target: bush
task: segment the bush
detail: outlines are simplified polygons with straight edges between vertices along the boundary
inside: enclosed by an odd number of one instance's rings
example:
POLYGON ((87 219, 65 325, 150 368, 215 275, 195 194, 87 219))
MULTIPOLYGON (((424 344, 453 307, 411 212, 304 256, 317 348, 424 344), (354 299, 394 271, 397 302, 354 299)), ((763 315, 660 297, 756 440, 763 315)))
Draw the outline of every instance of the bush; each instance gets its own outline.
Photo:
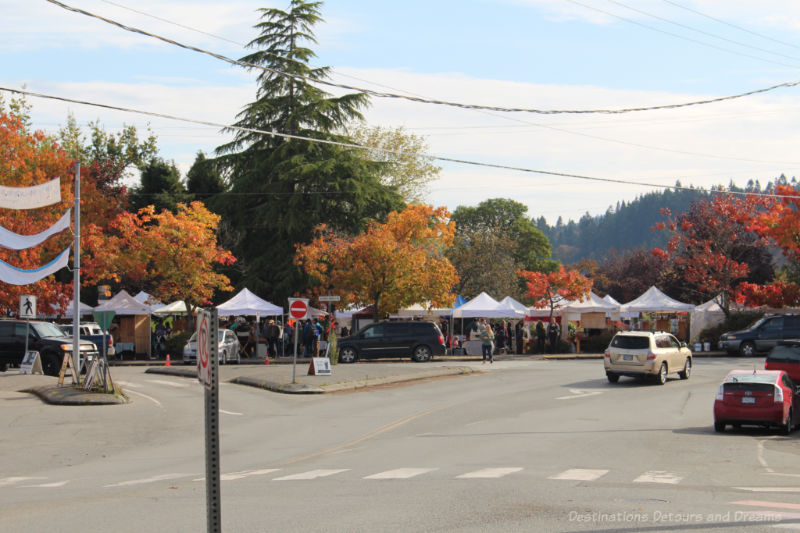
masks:
POLYGON ((183 349, 188 340, 191 336, 193 332, 182 331, 181 332, 173 333, 166 342, 166 353, 170 355, 173 358, 183 357, 183 349))
POLYGON ((615 333, 611 331, 605 331, 598 335, 593 335, 584 340, 581 341, 581 351, 584 353, 601 353, 605 351, 615 333))

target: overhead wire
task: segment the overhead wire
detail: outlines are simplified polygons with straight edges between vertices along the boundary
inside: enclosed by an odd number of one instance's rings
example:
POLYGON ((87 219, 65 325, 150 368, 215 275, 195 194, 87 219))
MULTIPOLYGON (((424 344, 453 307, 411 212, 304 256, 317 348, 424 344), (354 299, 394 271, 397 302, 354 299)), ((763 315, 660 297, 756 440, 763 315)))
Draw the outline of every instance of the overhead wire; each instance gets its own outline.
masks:
MULTIPOLYGON (((738 99, 769 92, 782 88, 788 88, 800 85, 800 80, 782 83, 767 87, 736 94, 682 103, 614 109, 542 109, 519 107, 510 107, 470 104, 377 91, 349 85, 336 83, 307 76, 283 72, 272 68, 232 59, 217 53, 181 43, 171 39, 136 28, 121 23, 63 3, 57 0, 45 0, 45 1, 70 11, 94 18, 128 31, 152 38, 192 51, 210 56, 230 64, 250 68, 258 69, 275 75, 357 92, 378 98, 387 98, 400 99, 418 103, 439 105, 467 109, 476 109, 510 113, 528 113, 549 115, 562 114, 618 114, 690 107, 738 99)), ((725 49, 680 36, 678 37, 723 50, 725 49)), ((597 11, 603 11, 573 0, 569 1, 597 11)), ((635 21, 629 21, 635 24, 648 27, 635 21)), ((610 15, 629 20, 606 12, 610 15)))
POLYGON ((88 101, 18 89, 9 88, 0 86, 0 90, 22 95, 102 108, 154 117, 252 133, 258 133, 288 139, 299 140, 342 147, 390 154, 403 156, 407 155, 418 156, 440 161, 486 168, 577 179, 598 182, 640 186, 672 190, 681 190, 710 193, 721 193, 748 196, 760 196, 778 198, 796 198, 796 195, 779 195, 768 193, 749 193, 673 185, 672 186, 641 181, 592 176, 536 169, 476 161, 430 154, 420 154, 343 142, 316 138, 227 124, 177 116, 168 114, 88 101))

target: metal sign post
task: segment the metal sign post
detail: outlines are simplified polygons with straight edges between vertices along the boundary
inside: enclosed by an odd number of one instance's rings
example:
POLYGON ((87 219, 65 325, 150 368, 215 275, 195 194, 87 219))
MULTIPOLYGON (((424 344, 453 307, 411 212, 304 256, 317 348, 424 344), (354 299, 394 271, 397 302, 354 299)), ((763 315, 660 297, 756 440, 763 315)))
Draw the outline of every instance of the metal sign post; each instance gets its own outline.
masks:
POLYGON ((198 309, 197 330, 198 379, 205 384, 205 417, 206 487, 207 531, 211 533, 221 533, 220 455, 219 444, 219 404, 218 391, 219 387, 218 366, 218 313, 215 307, 210 311, 198 309))
POLYGON ((292 384, 296 383, 296 368, 297 354, 298 336, 299 334, 298 329, 299 321, 308 317, 308 299, 304 298, 289 298, 289 313, 291 317, 295 319, 295 336, 293 361, 292 378, 292 384))

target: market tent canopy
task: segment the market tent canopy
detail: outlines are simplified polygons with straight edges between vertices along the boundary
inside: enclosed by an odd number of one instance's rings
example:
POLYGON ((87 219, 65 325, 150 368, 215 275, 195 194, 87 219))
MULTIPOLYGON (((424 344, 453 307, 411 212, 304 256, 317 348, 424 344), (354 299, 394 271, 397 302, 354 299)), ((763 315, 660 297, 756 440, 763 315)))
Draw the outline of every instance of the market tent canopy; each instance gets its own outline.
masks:
MULTIPOLYGON (((539 307, 531 306, 527 307, 526 316, 535 318, 544 317, 550 317, 550 306, 548 305, 540 308, 539 307)), ((566 312, 565 308, 569 301, 559 295, 554 296, 553 316, 561 316, 566 312)))
POLYGON ((619 311, 619 304, 615 305, 602 299, 598 295, 591 291, 584 297, 583 301, 575 300, 568 302, 565 307, 565 310, 570 313, 591 313, 598 312, 611 313, 619 311))
POLYGON ((169 304, 162 306, 157 307, 153 312, 154 315, 163 316, 181 314, 187 314, 187 309, 184 300, 178 300, 169 304))
POLYGON ((623 312, 691 312, 696 307, 692 304, 683 303, 671 298, 654 286, 651 286, 646 292, 634 300, 622 305, 620 310, 623 312))
POLYGON ((506 296, 506 297, 498 303, 503 306, 508 307, 515 310, 520 314, 520 318, 525 316, 527 311, 527 307, 523 304, 516 300, 510 296, 506 296))
POLYGON ((415 304, 406 308, 398 310, 395 314, 391 315, 390 318, 402 317, 429 316, 450 316, 453 312, 453 308, 429 308, 420 304, 415 304))
POLYGON ((475 318, 479 317, 490 318, 522 318, 525 314, 510 307, 505 306, 484 292, 465 303, 453 311, 453 318, 475 318))
MULTIPOLYGON (((50 314, 46 315, 46 318, 63 317, 73 317, 74 300, 68 304, 67 308, 57 308, 55 312, 50 314)), ((81 316, 87 315, 91 315, 94 308, 91 306, 80 301, 80 307, 79 312, 81 316)))
POLYGON ((217 306, 218 315, 222 316, 237 315, 249 315, 272 316, 283 315, 283 308, 275 305, 257 296, 245 288, 229 300, 217 306))
POLYGON ((135 300, 149 307, 153 311, 157 310, 163 307, 163 304, 158 300, 152 297, 150 294, 143 291, 140 291, 137 295, 133 296, 135 300))
POLYGON ((121 291, 108 300, 94 308, 94 311, 113 311, 118 315, 150 315, 151 311, 150 307, 137 301, 124 290, 121 291))

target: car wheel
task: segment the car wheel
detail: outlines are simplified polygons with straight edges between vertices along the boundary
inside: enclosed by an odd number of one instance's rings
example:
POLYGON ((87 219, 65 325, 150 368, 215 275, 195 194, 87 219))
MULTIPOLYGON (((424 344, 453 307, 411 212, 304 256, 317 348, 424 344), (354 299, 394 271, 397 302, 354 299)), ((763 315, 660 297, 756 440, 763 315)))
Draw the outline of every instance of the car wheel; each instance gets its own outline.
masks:
POLYGON ((50 376, 58 376, 60 372, 60 362, 56 356, 51 354, 45 354, 41 356, 43 373, 50 376))
POLYGON ((357 351, 353 348, 348 346, 340 349, 339 353, 338 362, 349 364, 354 362, 357 356, 357 351))
POLYGON ((793 416, 793 411, 790 407, 787 417, 786 421, 781 427, 781 435, 790 435, 793 429, 793 422, 792 424, 793 416))
POLYGON ((415 348, 413 355, 413 360, 417 362, 426 362, 430 360, 431 356, 431 349, 427 346, 422 345, 415 348))
POLYGON ((620 377, 618 374, 607 372, 606 374, 607 378, 610 383, 616 383, 618 382, 620 377))
POLYGON ((666 362, 662 362, 662 364, 656 377, 657 383, 661 385, 665 384, 667 380, 667 375, 668 371, 666 362))
POLYGON ((725 431, 725 428, 726 424, 722 422, 719 422, 715 421, 714 424, 714 428, 716 432, 720 433, 725 431))
POLYGON ((756 351, 754 343, 750 342, 743 342, 740 347, 739 352, 741 356, 748 357, 752 357, 756 355, 756 351))
POLYGON ((692 362, 690 358, 687 358, 685 363, 684 370, 680 372, 679 373, 679 377, 684 380, 689 379, 689 378, 691 374, 692 366, 692 362))
POLYGON ((236 357, 236 358, 233 362, 238 365, 241 363, 241 355, 238 351, 236 357))
POLYGON ((0 372, 5 372, 7 369, 7 363, 0 363, 0 372))

